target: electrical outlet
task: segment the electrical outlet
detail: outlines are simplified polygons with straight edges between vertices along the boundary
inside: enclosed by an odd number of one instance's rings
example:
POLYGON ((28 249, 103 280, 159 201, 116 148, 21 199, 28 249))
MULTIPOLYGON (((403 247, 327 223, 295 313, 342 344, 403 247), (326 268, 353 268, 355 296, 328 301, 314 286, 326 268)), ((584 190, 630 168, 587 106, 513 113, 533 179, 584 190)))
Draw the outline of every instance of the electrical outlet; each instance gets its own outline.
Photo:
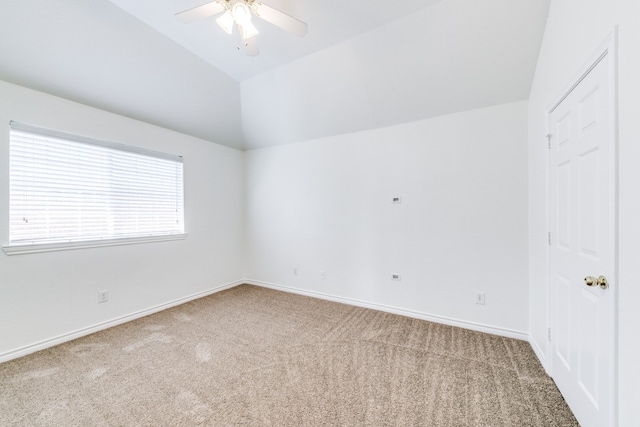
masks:
POLYGON ((296 266, 294 267, 293 268, 293 274, 294 276, 298 276, 298 267, 296 266))
POLYGON ((483 293, 477 292, 475 296, 475 303, 480 305, 484 305, 485 303, 485 293, 483 293))
POLYGON ((326 272, 324 271, 320 271, 320 279, 324 280, 325 278, 326 280, 326 272))
POLYGON ((107 302, 109 298, 108 294, 108 290, 104 290, 102 291, 98 291, 98 302, 101 303, 107 302))
POLYGON ((399 274, 392 274, 391 279, 392 280, 397 281, 401 281, 401 275, 399 274))

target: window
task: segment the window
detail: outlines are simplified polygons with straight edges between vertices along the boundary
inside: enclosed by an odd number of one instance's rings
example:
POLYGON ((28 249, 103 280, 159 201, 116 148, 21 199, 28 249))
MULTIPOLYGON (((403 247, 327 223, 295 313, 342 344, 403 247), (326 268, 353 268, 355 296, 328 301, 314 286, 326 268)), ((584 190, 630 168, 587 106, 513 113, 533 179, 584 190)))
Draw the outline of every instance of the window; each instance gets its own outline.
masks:
POLYGON ((181 157, 147 150, 132 146, 96 140, 11 122, 10 139, 10 220, 9 245, 4 248, 7 253, 33 252, 62 249, 69 247, 130 243, 184 237, 183 190, 183 166, 181 157))

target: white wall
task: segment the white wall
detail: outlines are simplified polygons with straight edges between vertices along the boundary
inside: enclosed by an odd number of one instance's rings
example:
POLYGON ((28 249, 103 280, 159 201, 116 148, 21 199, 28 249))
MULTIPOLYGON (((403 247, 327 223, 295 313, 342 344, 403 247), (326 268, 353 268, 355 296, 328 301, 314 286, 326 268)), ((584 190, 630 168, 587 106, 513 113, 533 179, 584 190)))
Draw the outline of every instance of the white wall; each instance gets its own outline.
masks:
POLYGON ((243 197, 243 153, 239 151, 0 81, 0 243, 8 243, 8 207, 9 121, 13 120, 100 139, 130 144, 184 156, 185 190, 185 222, 188 235, 187 240, 9 256, 0 250, 0 358, 9 356, 21 348, 186 297, 242 279, 243 197), (109 290, 110 301, 98 305, 98 290, 109 290))
POLYGON ((246 152, 247 277, 254 280, 356 301, 379 305, 527 334, 527 103, 522 101, 379 129, 246 152), (486 292, 486 306, 475 305, 475 291, 486 292), (393 273, 402 274, 400 283, 389 280, 393 273), (400 205, 390 203, 394 196, 403 197, 400 205), (298 277, 291 274, 294 266, 300 268, 298 277), (320 270, 326 271, 326 280, 319 279, 320 270))
POLYGON ((529 110, 529 183, 530 329, 535 345, 546 353, 547 301, 546 283, 548 275, 546 234, 547 230, 546 167, 547 156, 545 118, 546 108, 617 25, 619 32, 619 271, 618 283, 611 284, 618 287, 619 362, 619 420, 621 426, 636 426, 640 417, 640 371, 637 360, 640 350, 640 318, 637 307, 640 302, 640 195, 638 184, 640 180, 640 96, 640 29, 638 22, 640 3, 636 0, 553 0, 530 97, 529 110))

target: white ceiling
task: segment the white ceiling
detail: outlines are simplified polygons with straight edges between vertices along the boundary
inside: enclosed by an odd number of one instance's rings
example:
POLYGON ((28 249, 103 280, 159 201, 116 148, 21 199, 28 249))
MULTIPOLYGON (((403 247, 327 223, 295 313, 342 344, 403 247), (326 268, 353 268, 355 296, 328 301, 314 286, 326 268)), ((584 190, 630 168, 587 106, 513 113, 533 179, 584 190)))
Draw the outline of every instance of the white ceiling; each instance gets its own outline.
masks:
POLYGON ((304 38, 297 37, 256 18, 261 55, 251 58, 236 49, 236 39, 221 31, 212 17, 186 25, 175 20, 174 13, 206 2, 198 0, 2 0, 0 18, 0 79, 243 150, 409 121, 528 97, 550 0, 263 0, 267 4, 308 23, 310 33, 304 38), (319 92, 316 86, 340 88, 340 90, 319 92), (281 114, 296 113, 296 123, 281 114), (288 98, 272 104, 284 92, 288 98), (349 110, 340 110, 347 98, 349 110), (322 105, 315 102, 320 94, 322 105))
POLYGON ((227 35, 215 22, 215 16, 187 24, 181 23, 174 17, 175 13, 209 2, 206 0, 110 0, 110 1, 239 81, 287 63, 407 16, 443 0, 314 0, 263 0, 264 3, 308 24, 309 32, 304 38, 300 38, 259 19, 252 20, 260 32, 258 39, 261 54, 253 59, 237 49, 237 37, 227 35))
POLYGON ((0 5, 0 79, 129 117, 230 146, 241 146, 242 131, 238 82, 208 63, 133 17, 107 0, 1 0, 0 5))
POLYGON ((443 115, 523 100, 529 97, 540 45, 548 11, 543 0, 444 0, 426 9, 244 81, 241 85, 243 121, 243 138, 246 148, 257 148, 323 138, 413 122, 443 115))

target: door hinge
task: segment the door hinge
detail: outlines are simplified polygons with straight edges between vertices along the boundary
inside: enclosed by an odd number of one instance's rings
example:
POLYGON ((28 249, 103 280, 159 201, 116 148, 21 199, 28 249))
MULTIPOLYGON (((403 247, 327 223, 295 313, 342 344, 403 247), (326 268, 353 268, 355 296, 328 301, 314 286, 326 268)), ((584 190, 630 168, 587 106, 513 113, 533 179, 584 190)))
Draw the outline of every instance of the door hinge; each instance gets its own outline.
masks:
POLYGON ((546 233, 548 234, 548 245, 551 246, 551 232, 546 233))
POLYGON ((548 134, 546 135, 547 141, 547 145, 548 149, 551 149, 551 140, 553 136, 552 134, 548 134))
POLYGON ((551 328, 548 328, 548 340, 550 343, 551 339, 551 328))

